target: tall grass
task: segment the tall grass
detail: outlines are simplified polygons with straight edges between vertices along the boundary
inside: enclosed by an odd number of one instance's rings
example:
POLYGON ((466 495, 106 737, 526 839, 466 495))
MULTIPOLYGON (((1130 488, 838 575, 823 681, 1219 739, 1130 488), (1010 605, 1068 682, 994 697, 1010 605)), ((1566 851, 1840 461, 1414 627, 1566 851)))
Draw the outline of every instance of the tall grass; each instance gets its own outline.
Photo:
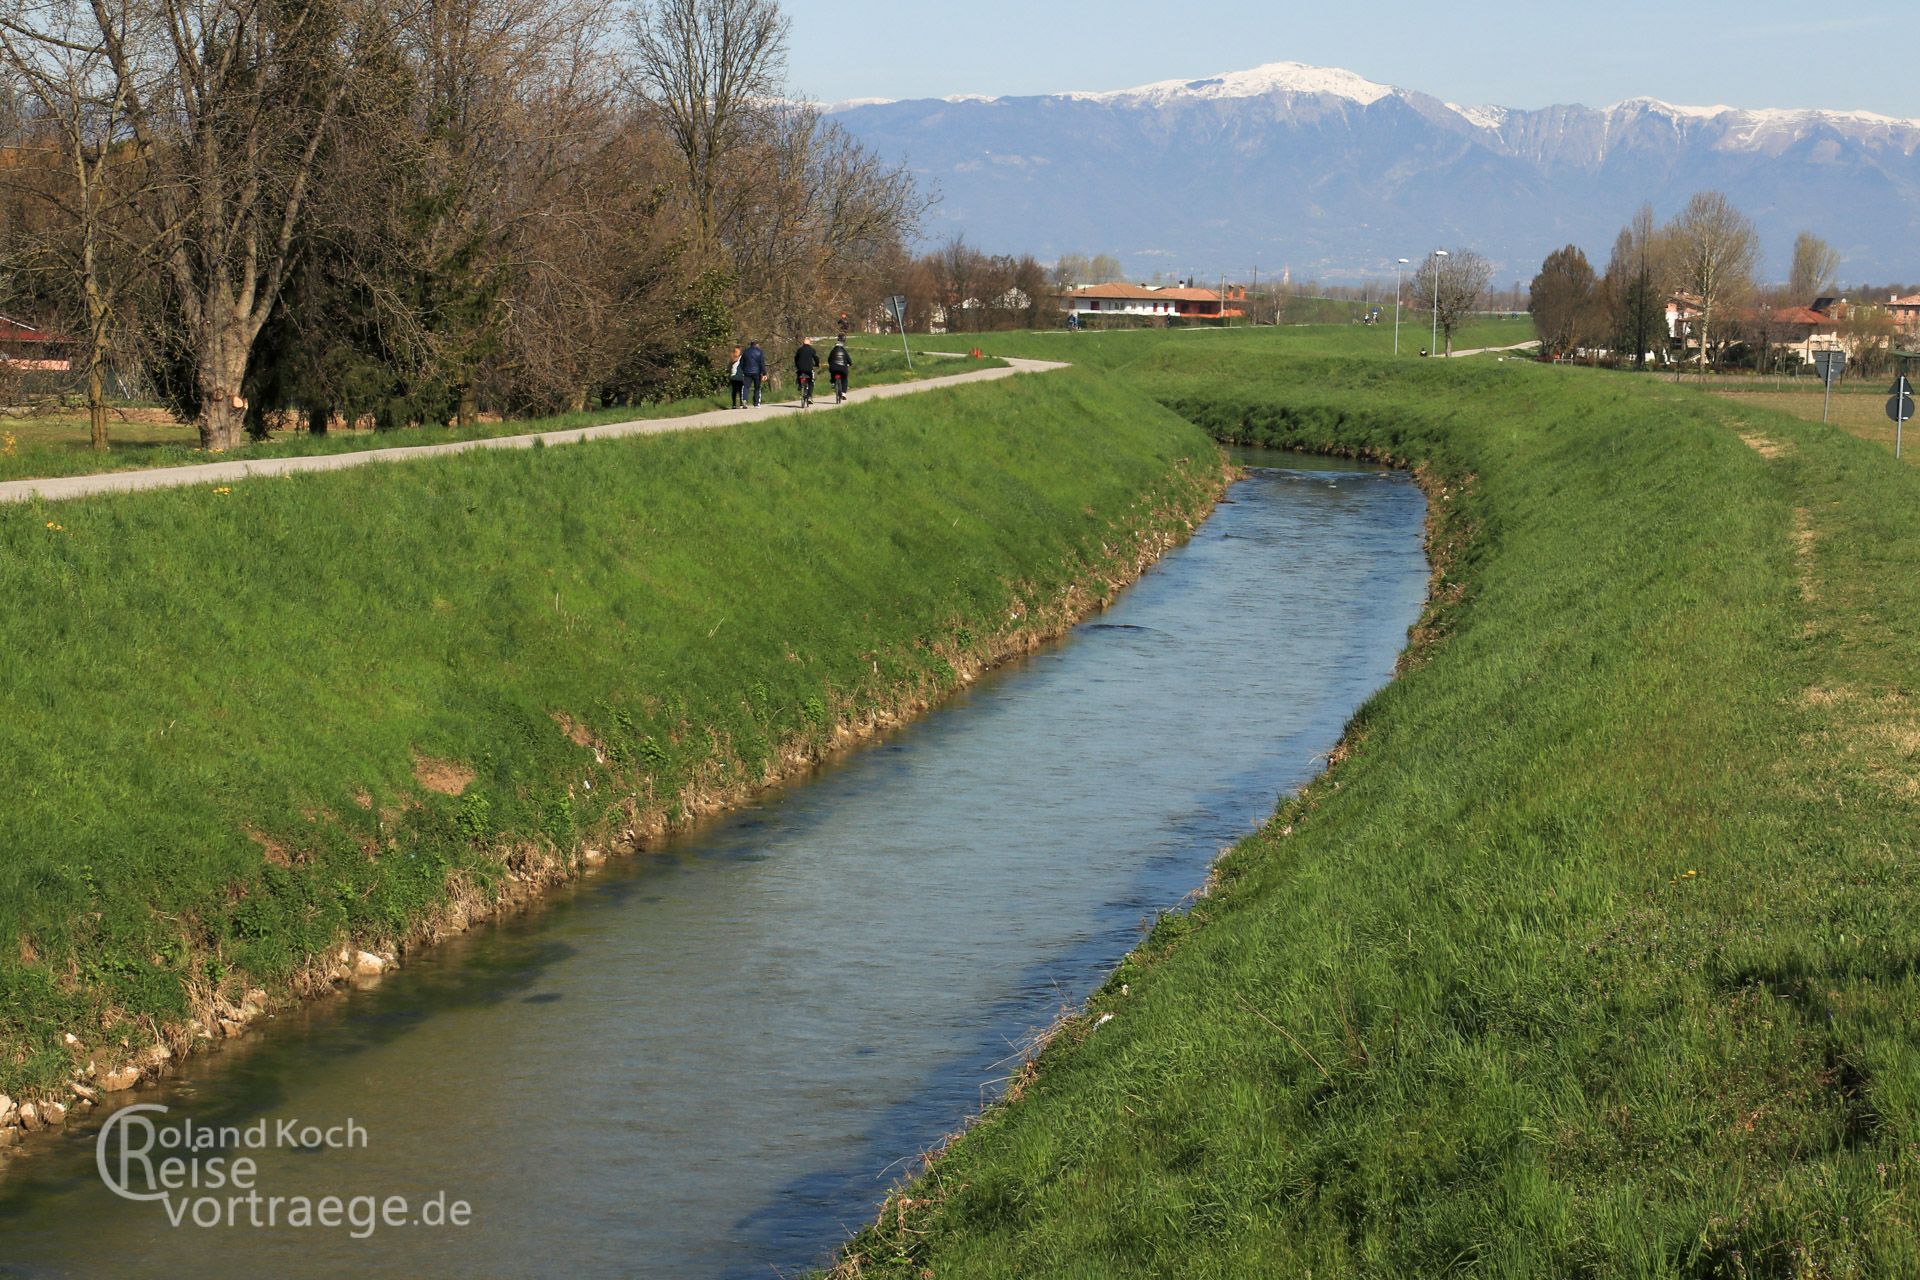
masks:
POLYGON ((1111 557, 1206 502, 1217 453, 1202 433, 1138 396, 1075 374, 1053 374, 720 431, 458 457, 396 467, 0 509, 0 923, 0 1092, 52 1086, 89 1057, 129 1054, 219 994, 292 981, 319 952, 404 938, 458 894, 499 895, 512 877, 687 801, 750 785, 831 742, 834 727, 952 688, 956 662, 1061 618, 1063 595, 1124 571, 1111 557), (461 795, 444 779, 472 773, 461 795))
POLYGON ((1389 455, 1422 468, 1432 495, 1435 596, 1410 668, 1355 716, 1334 768, 1223 859, 1213 895, 1161 922, 1014 1090, 854 1242, 845 1270, 897 1276, 1502 1276, 1878 1277, 1920 1275, 1920 880, 1911 857, 1919 809, 1920 477, 1846 435, 1688 390, 1563 368, 1362 360, 1226 337, 1212 348, 1171 334, 1112 367, 1221 438, 1389 455))

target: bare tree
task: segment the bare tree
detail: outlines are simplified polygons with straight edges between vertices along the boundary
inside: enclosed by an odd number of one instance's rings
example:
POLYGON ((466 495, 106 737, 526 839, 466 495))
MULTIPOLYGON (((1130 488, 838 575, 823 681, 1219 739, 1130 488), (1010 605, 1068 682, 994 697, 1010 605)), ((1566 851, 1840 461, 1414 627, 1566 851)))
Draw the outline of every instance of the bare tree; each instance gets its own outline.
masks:
POLYGON ((1891 371, 1899 332, 1890 312, 1881 306, 1853 304, 1845 307, 1839 327, 1840 340, 1860 376, 1871 377, 1891 371))
POLYGON ((1709 191, 1696 194, 1673 222, 1671 232, 1676 271, 1682 286, 1698 297, 1700 366, 1704 372, 1712 345, 1715 314, 1733 305, 1752 287, 1753 272, 1758 258, 1759 242, 1754 226, 1721 192, 1709 191))
POLYGON ((723 171, 739 148, 750 139, 783 89, 788 28, 775 0, 649 0, 633 14, 633 72, 637 87, 657 111, 684 163, 688 195, 702 250, 711 251, 716 245, 723 171))
POLYGON ((1806 307, 1832 287, 1840 264, 1840 253, 1832 246, 1809 231, 1803 231, 1796 237, 1789 279, 1790 300, 1795 305, 1806 307))
POLYGON ((1469 249, 1455 249, 1446 255, 1431 257, 1415 274, 1412 284, 1412 299, 1415 309, 1434 315, 1444 341, 1444 350, 1451 355, 1454 334, 1462 322, 1476 310, 1491 278, 1491 265, 1481 254, 1469 249))
POLYGON ((886 164, 812 106, 788 105, 768 114, 762 138, 740 148, 744 175, 727 175, 721 182, 719 239, 736 275, 736 303, 744 318, 788 339, 810 330, 821 315, 836 315, 867 293, 900 241, 915 229, 927 204, 905 168, 886 164))
MULTIPOLYGON (((414 315, 404 305, 394 311, 408 323, 413 347, 446 387, 452 419, 466 426, 476 415, 479 365, 497 346, 506 292, 531 275, 570 275, 585 266, 555 250, 633 229, 625 217, 637 202, 585 170, 608 159, 608 134, 636 126, 615 116, 613 77, 603 73, 595 36, 607 8, 601 0, 459 0, 422 5, 402 18, 397 38, 418 92, 400 146, 391 153, 411 200, 390 232, 394 255, 416 283, 414 315), (607 227, 587 232, 570 224, 594 218, 593 206, 604 199, 607 227), (423 292, 437 304, 420 310, 416 301, 423 292)), ((585 306, 599 283, 581 281, 575 298, 585 306)), ((655 246, 635 244, 634 255, 649 258, 655 246)), ((520 315, 512 323, 538 324, 538 318, 520 315)))
POLYGON ((127 200, 138 184, 137 167, 123 137, 129 86, 115 76, 90 10, 72 0, 0 0, 0 67, 11 73, 37 127, 29 133, 16 116, 16 135, 29 150, 41 145, 65 177, 60 183, 32 182, 25 185, 57 210, 61 224, 55 234, 39 237, 38 256, 50 258, 78 295, 84 327, 82 343, 91 444, 97 452, 108 449, 106 379, 120 292, 145 245, 127 245, 127 200))
POLYGON ((353 0, 316 0, 293 6, 267 6, 255 0, 88 0, 100 43, 113 71, 137 153, 147 167, 147 182, 135 203, 152 232, 177 331, 172 336, 192 375, 180 395, 196 418, 204 448, 225 449, 237 440, 246 407, 241 392, 252 349, 284 282, 319 150, 358 66, 387 33, 377 12, 353 0))

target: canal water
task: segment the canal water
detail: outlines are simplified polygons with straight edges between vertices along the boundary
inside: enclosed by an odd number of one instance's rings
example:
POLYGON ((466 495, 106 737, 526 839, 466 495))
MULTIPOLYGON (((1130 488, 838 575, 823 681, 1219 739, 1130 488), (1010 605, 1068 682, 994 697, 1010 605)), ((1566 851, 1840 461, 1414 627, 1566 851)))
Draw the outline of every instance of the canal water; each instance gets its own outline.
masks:
POLYGON ((0 1173, 0 1276, 275 1276, 369 1275, 771 1277, 822 1263, 924 1152, 991 1097, 1036 1029, 1087 996, 1152 919, 1201 884, 1210 861, 1319 770, 1352 711, 1387 679, 1424 596, 1423 497, 1403 473, 1246 452, 1252 471, 1192 539, 1061 644, 996 672, 919 723, 656 853, 616 863, 531 913, 438 947, 374 988, 289 1015, 129 1101, 166 1106, 141 1122, 239 1132, 187 1163, 204 1181, 174 1202, 221 1225, 171 1224, 167 1204, 114 1197, 95 1165, 94 1123, 76 1126, 0 1173), (186 1199, 241 1157, 255 1161, 252 1204, 186 1199), (328 1220, 327 1195, 340 1197, 337 1226, 253 1226, 270 1213, 328 1220))

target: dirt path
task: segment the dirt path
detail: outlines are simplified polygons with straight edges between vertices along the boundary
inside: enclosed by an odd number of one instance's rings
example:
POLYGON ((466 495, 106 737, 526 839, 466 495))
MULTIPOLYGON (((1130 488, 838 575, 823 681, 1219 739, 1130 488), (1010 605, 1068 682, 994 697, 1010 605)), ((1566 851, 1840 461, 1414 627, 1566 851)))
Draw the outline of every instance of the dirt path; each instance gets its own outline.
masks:
MULTIPOLYGON (((0 503, 40 500, 55 501, 104 493, 216 484, 316 471, 333 471, 377 463, 402 462, 481 449, 526 449, 541 443, 548 447, 592 440, 713 428, 768 420, 801 412, 796 399, 739 410, 715 410, 682 417, 642 420, 431 445, 399 447, 333 454, 235 461, 65 477, 0 482, 0 503)), ((1007 367, 976 370, 917 381, 854 389, 846 402, 851 404, 1068 367, 1060 362, 1006 358, 1007 367)), ((826 412, 838 407, 828 396, 805 412, 826 412)))

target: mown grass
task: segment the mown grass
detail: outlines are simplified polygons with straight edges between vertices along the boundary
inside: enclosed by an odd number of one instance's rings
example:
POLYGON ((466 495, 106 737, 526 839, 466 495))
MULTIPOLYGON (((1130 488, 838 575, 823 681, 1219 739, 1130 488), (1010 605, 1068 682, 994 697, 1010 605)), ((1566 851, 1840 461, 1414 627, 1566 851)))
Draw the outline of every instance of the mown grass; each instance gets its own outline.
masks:
POLYGON ((1745 403, 1604 373, 1509 364, 1386 363, 1231 337, 1122 349, 1115 334, 1108 367, 1224 439, 1364 452, 1420 465, 1432 496, 1435 593, 1412 667, 1357 714, 1334 768, 1222 861, 1213 895, 1161 922, 1031 1071, 852 1245, 842 1270, 869 1276, 1490 1276, 1882 1277, 1920 1275, 1920 884, 1911 856, 1920 803, 1920 477, 1853 438, 1745 403))
MULTIPOLYGON (((1894 375, 1887 375, 1869 382, 1854 382, 1835 388, 1830 400, 1819 387, 1817 379, 1798 379, 1798 386, 1783 380, 1754 380, 1751 385, 1742 385, 1729 378, 1708 384, 1713 392, 1734 402, 1761 406, 1816 423, 1823 421, 1856 437, 1878 444, 1890 453, 1894 449, 1896 426, 1884 410, 1894 375)), ((1902 461, 1916 461, 1913 438, 1914 422, 1909 418, 1902 442, 1902 461)))
POLYGON ((1205 501, 1219 465, 1204 434, 1139 397, 1079 374, 1052 374, 889 401, 789 422, 517 452, 483 452, 410 465, 0 509, 0 771, 0 1090, 15 1096, 55 1084, 85 1060, 130 1056, 218 993, 287 983, 320 951, 401 939, 460 892, 486 896, 646 812, 758 783, 790 753, 825 749, 836 723, 937 696, 956 682, 952 662, 1061 619, 1063 592, 1124 572, 1111 558, 1205 501), (463 795, 439 794, 415 773, 426 761, 472 771, 463 795))
MULTIPOLYGON (((109 423, 110 450, 102 454, 91 450, 86 414, 69 411, 18 417, 0 417, 0 481, 186 465, 218 460, 244 460, 340 453, 435 444, 583 427, 615 422, 685 416, 728 407, 729 394, 724 388, 718 394, 541 417, 476 423, 466 428, 428 424, 387 430, 337 430, 318 437, 301 430, 277 431, 267 440, 211 455, 199 449, 197 431, 189 424, 158 424, 148 421, 109 423)), ((961 371, 957 366, 925 365, 909 370, 901 352, 880 350, 861 358, 853 385, 859 387, 920 380, 961 371)), ((768 394, 777 399, 794 397, 792 370, 783 357, 768 356, 780 377, 768 394)), ((973 361, 971 368, 996 367, 1003 361, 973 361)))

